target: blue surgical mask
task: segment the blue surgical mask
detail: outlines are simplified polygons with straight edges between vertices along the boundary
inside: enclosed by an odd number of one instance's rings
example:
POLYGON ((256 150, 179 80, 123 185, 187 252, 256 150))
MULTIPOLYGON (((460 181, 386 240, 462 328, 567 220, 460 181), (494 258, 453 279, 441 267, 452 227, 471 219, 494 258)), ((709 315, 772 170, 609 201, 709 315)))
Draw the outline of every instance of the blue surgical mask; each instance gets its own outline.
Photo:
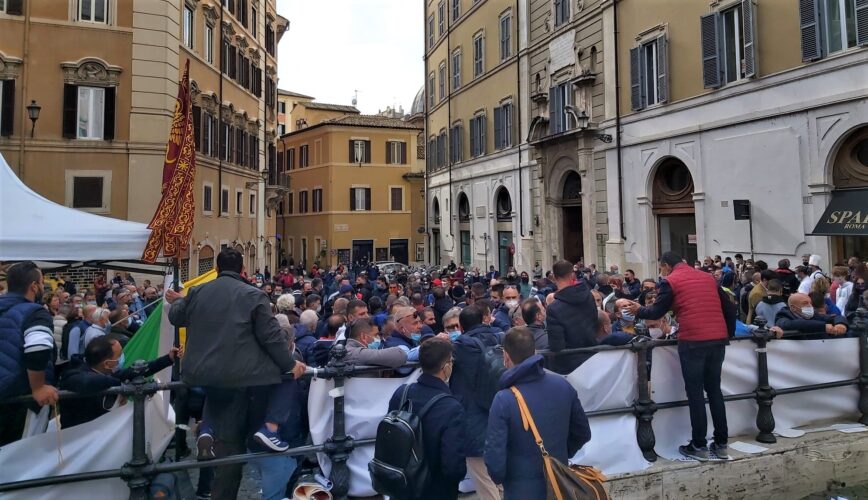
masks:
POLYGON ((623 321, 630 322, 635 322, 635 317, 634 315, 629 313, 630 312, 626 309, 622 309, 621 312, 621 318, 623 321))
POLYGON ((461 333, 460 331, 456 331, 451 333, 450 332, 449 337, 450 341, 454 342, 455 341, 460 337, 461 333))
POLYGON ((411 333, 411 338, 414 342, 418 343, 421 341, 421 337, 422 337, 421 333, 413 333, 412 335, 411 333))
POLYGON ((381 340, 380 339, 376 339, 369 343, 367 347, 370 349, 378 350, 380 348, 381 344, 381 340))
POLYGON ((123 352, 121 356, 118 360, 118 361, 117 365, 113 367, 112 372, 116 372, 120 371, 123 367, 125 362, 125 358, 123 352))
POLYGON ((811 319, 814 315, 814 308, 811 306, 801 307, 801 312, 802 316, 806 319, 811 319))

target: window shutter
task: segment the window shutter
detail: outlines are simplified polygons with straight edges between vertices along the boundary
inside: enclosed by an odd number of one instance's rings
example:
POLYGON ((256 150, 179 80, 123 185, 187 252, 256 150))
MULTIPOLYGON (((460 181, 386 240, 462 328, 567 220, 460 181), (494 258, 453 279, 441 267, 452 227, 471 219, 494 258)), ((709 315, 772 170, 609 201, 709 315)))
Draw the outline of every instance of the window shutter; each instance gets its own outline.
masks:
POLYGON ((0 117, 2 117, 2 121, 0 121, 0 136, 11 136, 13 132, 14 112, 15 80, 6 80, 2 82, 2 96, 0 96, 0 117))
POLYGON ((717 88, 721 86, 721 71, 718 47, 718 42, 719 12, 708 13, 700 17, 701 31, 702 57, 703 67, 703 79, 705 88, 717 88))
POLYGON ((365 198, 364 202, 365 202, 364 210, 369 211, 371 210, 371 188, 363 188, 364 190, 365 198))
POLYGON ((802 58, 803 62, 813 61, 822 57, 819 16, 819 0, 799 0, 800 25, 802 58))
POLYGON ((407 163, 407 143, 402 141, 401 146, 401 165, 406 165, 407 163))
POLYGON ((65 83, 64 88, 63 113, 62 122, 62 134, 64 138, 75 139, 77 135, 76 131, 77 117, 78 86, 65 83))
POLYGON ((364 142, 364 162, 367 163, 371 163, 371 141, 367 140, 365 141, 364 142))
POLYGON ((662 103, 668 101, 668 45, 666 36, 664 35, 657 38, 657 70, 658 102, 662 103))
POLYGON ((220 131, 219 128, 219 124, 216 116, 210 117, 211 123, 211 140, 212 144, 211 151, 211 157, 218 157, 218 144, 220 131))
POLYGON ((549 91, 549 97, 548 101, 549 105, 549 131, 550 135, 555 133, 558 129, 557 125, 556 100, 556 87, 552 87, 549 91))
POLYGON ((503 119, 503 107, 498 107, 494 109, 494 132, 495 150, 502 149, 503 145, 503 132, 504 132, 502 123, 503 119))
POLYGON ((195 146, 196 150, 201 151, 204 149, 202 140, 201 127, 201 108, 197 106, 192 106, 192 115, 193 121, 195 146))
POLYGON ((487 130, 486 116, 483 115, 479 117, 479 121, 480 145, 480 155, 486 154, 487 149, 486 128, 487 130))
POLYGON ((471 153, 471 157, 476 156, 476 119, 472 118, 470 121, 470 137, 471 153))
POLYGON ((115 137, 115 116, 116 88, 105 88, 104 119, 103 139, 107 141, 112 141, 115 137))
POLYGON ((631 89, 631 108, 634 110, 639 110, 643 108, 641 77, 641 68, 640 47, 635 47, 630 49, 630 67, 631 89))
POLYGON ((6 13, 10 15, 23 15, 23 0, 6 0, 6 13))
POLYGON ((349 154, 348 158, 349 158, 348 162, 351 163, 356 163, 355 156, 354 140, 349 140, 349 154))
POLYGON ((386 164, 392 164, 397 162, 393 161, 392 154, 392 141, 386 141, 385 144, 385 158, 386 164))
POLYGON ((756 10, 754 0, 742 0, 742 29, 744 44, 744 69, 745 77, 749 78, 756 76, 756 21, 755 23, 756 10))
POLYGON ((350 188, 349 191, 349 210, 351 211, 355 211, 356 209, 355 205, 354 188, 350 188))
POLYGON ((855 16, 856 20, 856 39, 857 45, 864 46, 868 45, 868 0, 856 0, 855 16))

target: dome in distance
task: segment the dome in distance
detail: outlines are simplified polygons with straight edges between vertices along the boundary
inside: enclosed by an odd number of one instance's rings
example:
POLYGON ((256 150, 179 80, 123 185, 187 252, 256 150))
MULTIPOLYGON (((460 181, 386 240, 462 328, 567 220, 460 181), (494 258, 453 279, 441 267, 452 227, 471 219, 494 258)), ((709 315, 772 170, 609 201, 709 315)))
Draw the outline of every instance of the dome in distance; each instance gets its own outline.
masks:
POLYGON ((410 117, 418 114, 423 114, 425 110, 425 90, 423 85, 418 92, 415 97, 413 101, 412 107, 410 111, 410 117))

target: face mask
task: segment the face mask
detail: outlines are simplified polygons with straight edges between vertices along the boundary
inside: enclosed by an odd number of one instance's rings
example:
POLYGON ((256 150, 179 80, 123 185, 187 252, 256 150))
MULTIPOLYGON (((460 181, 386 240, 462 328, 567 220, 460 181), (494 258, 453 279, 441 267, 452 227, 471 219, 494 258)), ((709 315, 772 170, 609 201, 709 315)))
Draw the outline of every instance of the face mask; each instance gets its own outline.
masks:
POLYGON ((374 349, 375 350, 379 349, 381 344, 381 340, 380 339, 376 339, 369 343, 367 347, 370 349, 374 349))
POLYGON ((118 360, 117 364, 112 368, 112 372, 117 372, 121 370, 123 366, 125 361, 124 355, 123 352, 121 356, 118 360))
POLYGON ((529 278, 527 277, 522 277, 521 279, 523 283, 527 284, 528 282, 529 284, 529 278))
POLYGON ((622 309, 621 312, 621 318, 623 321, 630 322, 634 322, 636 317, 628 312, 630 311, 626 309, 622 309))
POLYGON ((97 305, 96 301, 95 300, 93 301, 87 301, 87 304, 90 305, 97 305))
POLYGON ((519 304, 518 300, 507 300, 505 303, 506 306, 511 309, 515 307, 519 304))
POLYGON ((809 319, 813 317, 814 313, 814 308, 811 306, 801 307, 801 314, 805 319, 809 319))
POLYGON ((410 337, 414 342, 419 343, 421 340, 421 333, 412 333, 410 337))
POLYGON ((454 342, 460 337, 461 333, 460 331, 457 331, 450 333, 449 336, 450 341, 454 342))

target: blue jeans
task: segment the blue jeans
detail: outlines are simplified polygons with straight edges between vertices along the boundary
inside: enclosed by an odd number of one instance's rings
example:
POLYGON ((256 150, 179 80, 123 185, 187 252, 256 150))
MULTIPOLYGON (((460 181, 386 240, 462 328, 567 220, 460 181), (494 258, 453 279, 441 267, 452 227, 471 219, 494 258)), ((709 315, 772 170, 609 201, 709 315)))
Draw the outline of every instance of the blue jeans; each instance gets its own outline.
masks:
POLYGON ((290 496, 286 491, 288 482, 296 468, 298 463, 296 457, 286 456, 273 456, 257 460, 256 465, 259 469, 261 477, 262 500, 281 500, 290 496))
POLYGON ((703 393, 707 394, 709 408, 714 428, 714 442, 719 445, 725 445, 728 441, 728 431, 725 404, 720 386, 721 382, 721 370, 725 355, 725 345, 705 345, 701 342, 679 342, 678 349, 688 402, 692 433, 691 441, 694 446, 700 448, 706 446, 707 420, 705 405, 705 397, 703 393))

